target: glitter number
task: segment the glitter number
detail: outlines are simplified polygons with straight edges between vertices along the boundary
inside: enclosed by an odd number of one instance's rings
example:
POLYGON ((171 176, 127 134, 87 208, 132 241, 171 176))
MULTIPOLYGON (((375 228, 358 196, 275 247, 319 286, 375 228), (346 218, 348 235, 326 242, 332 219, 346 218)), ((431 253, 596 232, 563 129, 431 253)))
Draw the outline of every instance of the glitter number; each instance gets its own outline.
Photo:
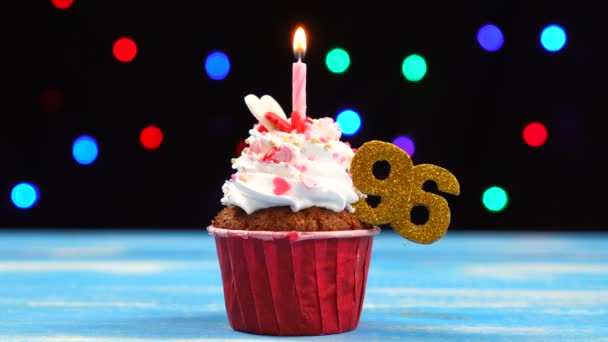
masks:
POLYGON ((356 151, 351 164, 351 172, 354 185, 361 192, 368 195, 377 195, 381 197, 381 201, 375 208, 369 205, 365 199, 360 200, 354 204, 355 214, 362 221, 372 224, 385 224, 389 223, 394 230, 407 239, 417 243, 429 244, 436 241, 445 235, 451 219, 451 215, 447 200, 439 195, 422 190, 425 181, 434 181, 440 192, 456 195, 460 194, 460 186, 455 176, 447 170, 438 166, 430 164, 423 164, 414 166, 409 155, 394 144, 374 140, 365 143, 356 151), (411 212, 415 206, 424 206, 428 212, 428 219, 424 224, 418 225, 411 221, 411 212), (373 173, 373 165, 379 161, 387 161, 390 165, 390 172, 388 178, 382 179, 376 178, 373 173))
POLYGON ((383 224, 391 222, 395 216, 408 202, 411 189, 413 164, 408 154, 393 144, 379 141, 370 141, 362 145, 357 151, 353 158, 351 165, 351 172, 354 185, 360 191, 368 195, 377 195, 381 197, 380 203, 374 208, 364 199, 354 203, 355 213, 362 221, 374 224, 383 224), (373 173, 373 165, 379 161, 387 161, 390 165, 390 172, 388 177, 384 179, 377 179, 373 173))
POLYGON ((415 166, 413 170, 413 185, 410 199, 406 204, 402 211, 391 224, 394 230, 407 239, 418 243, 429 244, 435 242, 445 235, 451 219, 451 215, 447 200, 441 196, 433 193, 427 192, 422 189, 423 184, 429 180, 435 182, 439 191, 454 195, 459 195, 460 191, 460 186, 455 176, 447 170, 438 166, 430 164, 421 164, 415 166), (411 212, 414 207, 422 205, 428 210, 428 219, 423 225, 418 225, 411 222, 411 212))

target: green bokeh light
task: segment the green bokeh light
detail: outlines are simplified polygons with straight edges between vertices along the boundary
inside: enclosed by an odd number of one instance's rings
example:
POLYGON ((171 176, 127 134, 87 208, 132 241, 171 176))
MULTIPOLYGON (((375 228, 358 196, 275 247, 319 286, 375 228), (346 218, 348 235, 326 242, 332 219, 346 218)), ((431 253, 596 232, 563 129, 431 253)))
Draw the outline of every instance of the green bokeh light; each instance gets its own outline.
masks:
POLYGON ((404 76, 408 81, 415 82, 420 81, 425 75, 427 71, 427 67, 425 59, 421 56, 416 54, 412 54, 404 59, 402 66, 402 72, 404 76))
POLYGON ((483 194, 482 201, 484 205, 489 211, 496 212, 503 210, 506 206, 508 202, 508 196, 505 190, 497 186, 493 186, 485 190, 483 194))
POLYGON ((350 58, 348 52, 340 48, 336 48, 327 53, 325 61, 327 66, 331 73, 341 73, 345 72, 348 68, 350 64, 350 58))

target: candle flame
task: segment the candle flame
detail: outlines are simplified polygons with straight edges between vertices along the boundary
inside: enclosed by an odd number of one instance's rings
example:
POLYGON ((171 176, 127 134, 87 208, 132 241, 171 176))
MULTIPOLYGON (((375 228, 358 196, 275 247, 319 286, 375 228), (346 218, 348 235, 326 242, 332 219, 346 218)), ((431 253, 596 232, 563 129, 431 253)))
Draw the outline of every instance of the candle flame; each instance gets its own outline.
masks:
POLYGON ((294 35, 293 45, 294 53, 298 59, 301 59, 304 55, 306 51, 307 45, 305 32, 303 28, 302 27, 298 27, 294 35))

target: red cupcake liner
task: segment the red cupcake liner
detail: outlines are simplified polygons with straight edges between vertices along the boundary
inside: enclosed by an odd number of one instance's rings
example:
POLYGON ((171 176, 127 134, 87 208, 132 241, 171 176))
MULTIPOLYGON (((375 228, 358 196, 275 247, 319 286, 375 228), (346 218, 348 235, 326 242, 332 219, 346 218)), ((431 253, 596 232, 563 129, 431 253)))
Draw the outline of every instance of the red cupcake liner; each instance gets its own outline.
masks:
POLYGON ((233 330, 262 335, 295 336, 306 336, 342 333, 353 330, 358 326, 363 304, 372 247, 373 236, 380 232, 378 226, 368 230, 329 232, 285 232, 228 230, 210 226, 206 228, 215 239, 222 277, 225 303, 229 322, 233 330))

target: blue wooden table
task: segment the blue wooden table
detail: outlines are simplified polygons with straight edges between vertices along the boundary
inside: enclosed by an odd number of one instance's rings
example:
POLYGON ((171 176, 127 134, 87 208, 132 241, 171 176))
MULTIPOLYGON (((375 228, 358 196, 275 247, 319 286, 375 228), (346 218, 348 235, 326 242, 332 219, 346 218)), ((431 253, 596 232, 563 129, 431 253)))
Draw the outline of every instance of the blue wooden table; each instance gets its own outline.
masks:
POLYGON ((52 342, 235 341, 272 339, 318 341, 515 341, 608 341, 608 234, 510 233, 450 232, 441 240, 431 245, 420 245, 409 242, 391 231, 385 231, 375 237, 364 305, 360 323, 356 330, 342 334, 314 337, 272 337, 252 335, 233 331, 228 324, 224 306, 221 279, 214 241, 205 231, 151 232, 0 231, 0 342, 52 342))

